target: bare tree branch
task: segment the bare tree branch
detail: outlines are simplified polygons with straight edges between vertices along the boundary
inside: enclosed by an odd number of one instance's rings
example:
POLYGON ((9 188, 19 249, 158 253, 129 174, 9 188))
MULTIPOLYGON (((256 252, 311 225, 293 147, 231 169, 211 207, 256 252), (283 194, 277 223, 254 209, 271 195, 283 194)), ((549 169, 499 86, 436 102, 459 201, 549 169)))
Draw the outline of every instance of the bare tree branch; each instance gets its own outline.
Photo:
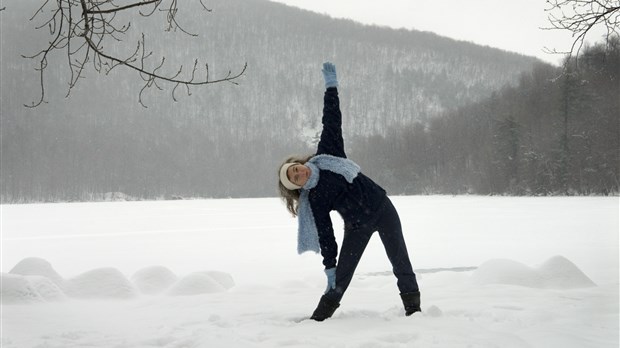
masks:
MULTIPOLYGON (((85 11, 86 16, 87 15, 98 14, 104 14, 116 12, 120 12, 131 8, 143 6, 151 4, 159 3, 163 0, 148 0, 150 1, 145 1, 131 4, 124 6, 116 7, 111 9, 103 10, 97 9, 100 7, 96 5, 85 11), (95 10, 91 9, 93 8, 98 8, 95 10)), ((114 5, 111 2, 110 5, 114 5)), ((158 6, 157 4, 156 7, 158 6)))
MULTIPOLYGON (((237 84, 236 80, 244 74, 247 68, 247 62, 236 74, 229 71, 227 75, 211 80, 206 63, 205 78, 199 79, 198 59, 195 59, 192 71, 184 72, 182 64, 173 74, 163 72, 166 60, 164 56, 156 65, 152 65, 153 52, 146 50, 146 34, 142 34, 133 53, 123 57, 108 52, 104 47, 110 47, 109 42, 122 42, 131 28, 131 21, 123 23, 117 15, 137 10, 136 15, 149 17, 156 13, 164 13, 167 26, 166 31, 179 30, 188 36, 198 36, 182 28, 177 20, 178 8, 178 0, 58 0, 54 1, 46 0, 32 16, 31 20, 43 17, 44 21, 37 29, 48 28, 52 38, 47 46, 34 54, 22 57, 39 60, 35 70, 40 74, 40 98, 26 107, 36 107, 45 102, 45 71, 48 67, 48 57, 57 51, 63 51, 67 58, 70 75, 68 86, 67 97, 83 78, 88 65, 92 63, 92 68, 99 73, 109 74, 113 69, 120 66, 136 73, 143 79, 144 83, 138 94, 138 102, 145 107, 142 97, 145 90, 152 87, 162 90, 163 83, 172 86, 172 99, 176 102, 175 91, 179 86, 186 86, 187 94, 191 96, 190 87, 225 82, 237 84)), ((200 6, 207 12, 212 12, 199 0, 200 6)))
POLYGON ((586 37, 591 31, 593 27, 600 25, 604 26, 606 30, 605 40, 608 42, 610 37, 620 34, 620 0, 546 0, 546 10, 550 27, 541 28, 547 30, 564 30, 572 32, 573 41, 568 51, 558 51, 555 49, 545 49, 549 53, 557 53, 578 56, 584 44, 586 37))

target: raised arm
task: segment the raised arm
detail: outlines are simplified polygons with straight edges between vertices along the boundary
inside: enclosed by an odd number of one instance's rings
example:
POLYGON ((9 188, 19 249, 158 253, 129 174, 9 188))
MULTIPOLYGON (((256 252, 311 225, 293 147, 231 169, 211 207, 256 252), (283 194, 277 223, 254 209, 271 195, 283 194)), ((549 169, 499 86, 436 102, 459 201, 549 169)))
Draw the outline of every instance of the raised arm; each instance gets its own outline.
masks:
POLYGON ((323 64, 323 73, 326 89, 324 99, 323 117, 322 118, 323 128, 317 150, 317 155, 326 154, 346 158, 342 133, 342 117, 339 104, 338 91, 337 89, 338 85, 336 70, 333 64, 328 62, 323 64))

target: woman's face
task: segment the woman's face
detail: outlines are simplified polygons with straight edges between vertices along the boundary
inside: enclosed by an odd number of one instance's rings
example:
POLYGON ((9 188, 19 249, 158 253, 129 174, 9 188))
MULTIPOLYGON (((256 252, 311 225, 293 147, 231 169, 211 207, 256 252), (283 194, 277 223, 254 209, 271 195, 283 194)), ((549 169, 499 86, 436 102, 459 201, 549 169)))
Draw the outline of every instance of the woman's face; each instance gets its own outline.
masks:
POLYGON ((307 181, 311 174, 310 168, 304 165, 300 164, 296 164, 289 167, 287 171, 287 175, 290 181, 295 184, 303 187, 307 181))

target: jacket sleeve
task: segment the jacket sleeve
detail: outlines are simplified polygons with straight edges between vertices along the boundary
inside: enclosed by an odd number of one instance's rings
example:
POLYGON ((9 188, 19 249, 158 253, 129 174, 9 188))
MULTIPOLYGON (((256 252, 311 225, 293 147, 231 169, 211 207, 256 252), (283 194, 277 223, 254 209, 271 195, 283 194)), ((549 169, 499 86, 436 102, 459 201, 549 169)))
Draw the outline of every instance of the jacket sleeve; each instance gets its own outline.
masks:
POLYGON ((336 259, 338 251, 338 246, 334 234, 332 222, 329 214, 331 209, 317 195, 310 193, 309 200, 318 233, 320 247, 323 258, 323 264, 327 270, 336 266, 336 259))
POLYGON ((316 155, 325 154, 346 158, 346 155, 344 149, 344 144, 342 132, 342 117, 339 105, 339 101, 337 88, 331 87, 326 90, 324 97, 324 104, 322 120, 323 127, 316 155))

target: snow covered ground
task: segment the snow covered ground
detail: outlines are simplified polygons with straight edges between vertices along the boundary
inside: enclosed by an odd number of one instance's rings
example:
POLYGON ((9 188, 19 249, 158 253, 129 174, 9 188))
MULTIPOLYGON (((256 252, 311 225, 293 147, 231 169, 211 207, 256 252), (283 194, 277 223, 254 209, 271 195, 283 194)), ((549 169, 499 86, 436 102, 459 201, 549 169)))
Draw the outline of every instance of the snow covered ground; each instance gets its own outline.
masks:
MULTIPOLYGON (((402 218, 406 238, 421 287, 423 313, 404 317, 393 275, 378 237, 373 237, 349 289, 333 318, 321 323, 300 320, 310 315, 326 285, 319 255, 296 255, 296 223, 277 199, 264 199, 14 205, 2 205, 2 348, 134 347, 563 347, 619 347, 618 266, 619 197, 550 197, 538 198, 418 196, 392 198, 402 218)), ((334 217, 339 241, 342 236, 340 219, 334 217)))

